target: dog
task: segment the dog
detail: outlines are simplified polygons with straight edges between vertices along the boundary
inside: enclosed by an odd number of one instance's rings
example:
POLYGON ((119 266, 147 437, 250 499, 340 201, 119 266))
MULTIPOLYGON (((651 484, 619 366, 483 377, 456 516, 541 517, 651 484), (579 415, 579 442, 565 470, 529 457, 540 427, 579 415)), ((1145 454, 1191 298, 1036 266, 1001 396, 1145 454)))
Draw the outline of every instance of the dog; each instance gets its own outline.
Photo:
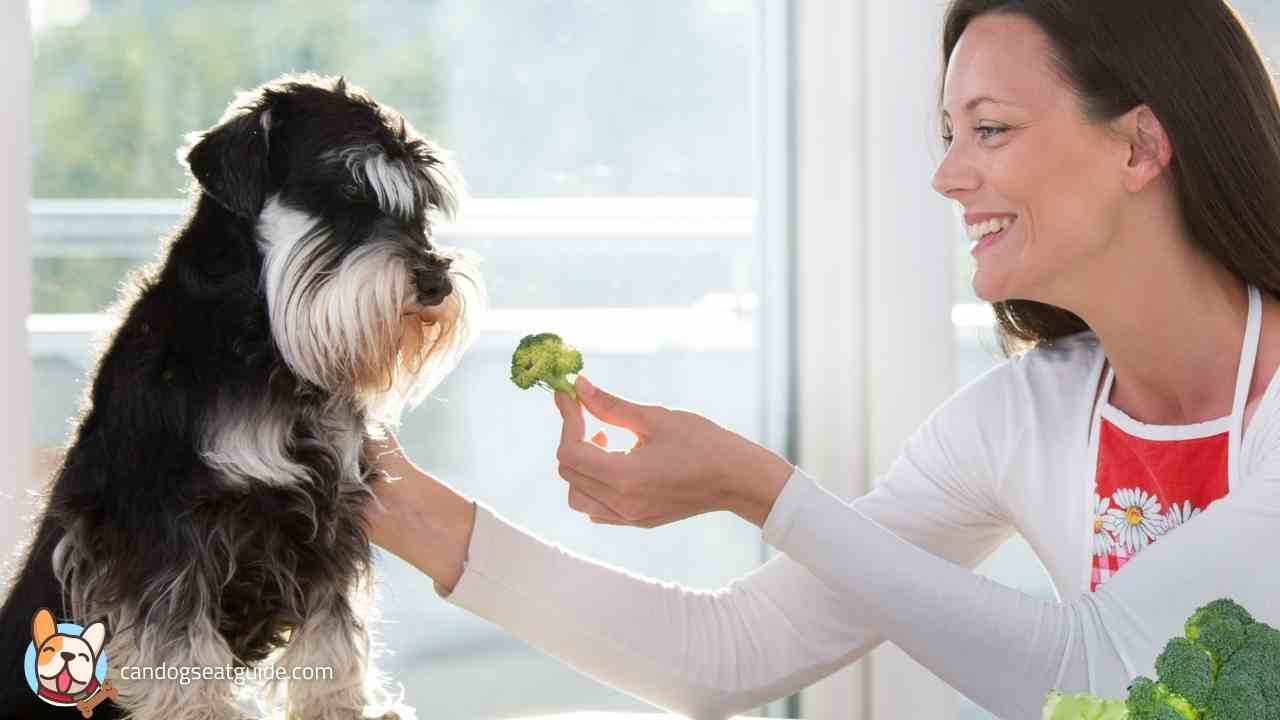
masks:
POLYGON ((433 245, 433 225, 455 215, 466 189, 451 153, 421 135, 399 114, 344 78, 288 74, 236 97, 216 125, 191 135, 177 156, 192 176, 189 214, 163 239, 156 260, 131 274, 109 313, 118 320, 95 348, 91 377, 63 461, 42 496, 43 505, 0 612, 0 651, 11 658, 0 681, 0 715, 64 717, 65 712, 39 702, 22 681, 22 651, 30 640, 32 610, 48 606, 61 619, 104 618, 111 635, 106 645, 117 705, 109 711, 138 720, 239 719, 237 683, 222 679, 181 682, 116 679, 121 667, 252 667, 271 658, 275 677, 256 693, 291 718, 323 720, 410 717, 414 712, 389 694, 371 659, 371 550, 362 510, 374 499, 368 482, 378 476, 369 449, 454 368, 471 341, 473 320, 486 298, 474 254, 433 245), (276 681, 282 673, 309 666, 332 669, 332 680, 276 681))
POLYGON ((78 636, 58 632, 53 613, 46 608, 40 608, 33 617, 31 631, 32 643, 35 649, 36 674, 39 696, 53 705, 70 706, 93 695, 99 687, 95 673, 98 659, 106 637, 106 625, 100 621, 87 625, 78 636))

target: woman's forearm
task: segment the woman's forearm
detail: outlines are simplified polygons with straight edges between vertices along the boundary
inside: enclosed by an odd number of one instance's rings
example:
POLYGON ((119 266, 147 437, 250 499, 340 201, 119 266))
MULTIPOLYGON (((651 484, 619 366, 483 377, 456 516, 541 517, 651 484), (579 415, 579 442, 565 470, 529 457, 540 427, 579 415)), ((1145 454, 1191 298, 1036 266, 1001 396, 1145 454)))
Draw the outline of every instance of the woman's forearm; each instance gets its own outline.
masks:
POLYGON ((440 594, 450 593, 462 575, 475 520, 475 507, 473 502, 419 468, 400 454, 383 462, 382 468, 392 479, 378 481, 389 484, 378 489, 378 497, 382 507, 369 511, 378 514, 377 521, 372 523, 371 539, 378 545, 406 561, 433 579, 440 594))

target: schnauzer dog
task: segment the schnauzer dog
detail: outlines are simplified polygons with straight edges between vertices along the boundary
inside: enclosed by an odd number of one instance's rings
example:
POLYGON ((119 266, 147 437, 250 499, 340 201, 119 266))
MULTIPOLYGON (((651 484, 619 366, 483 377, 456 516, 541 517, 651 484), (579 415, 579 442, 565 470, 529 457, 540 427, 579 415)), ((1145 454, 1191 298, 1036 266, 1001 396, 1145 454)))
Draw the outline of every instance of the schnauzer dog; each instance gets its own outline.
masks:
POLYGON ((413 714, 388 693, 370 659, 371 549, 361 512, 374 498, 367 484, 376 472, 366 442, 420 401, 452 370, 470 342, 472 320, 485 295, 471 255, 432 244, 432 221, 453 214, 464 187, 448 152, 421 136, 398 112, 344 81, 307 74, 284 76, 237 97, 216 126, 190 136, 178 155, 192 174, 192 210, 166 239, 156 261, 132 274, 111 310, 118 322, 94 351, 93 371, 63 463, 53 478, 24 559, 12 578, 0 620, 0 711, 27 718, 67 711, 40 702, 23 681, 23 652, 32 638, 32 612, 48 606, 60 619, 85 625, 104 619, 117 708, 104 704, 97 712, 148 720, 240 718, 235 681, 209 669, 254 667, 271 656, 273 677, 261 694, 282 699, 288 718, 335 720, 413 714), (124 667, 206 667, 190 684, 114 675, 124 667), (294 667, 332 668, 332 679, 288 681, 294 667))

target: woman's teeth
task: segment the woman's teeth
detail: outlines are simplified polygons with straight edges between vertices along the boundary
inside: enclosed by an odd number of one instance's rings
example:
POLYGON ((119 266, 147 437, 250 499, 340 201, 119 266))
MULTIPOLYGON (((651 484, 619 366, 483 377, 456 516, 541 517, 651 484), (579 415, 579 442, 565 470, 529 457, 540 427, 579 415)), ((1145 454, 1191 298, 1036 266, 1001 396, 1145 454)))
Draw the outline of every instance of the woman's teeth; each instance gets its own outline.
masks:
POLYGON ((997 232, 1009 226, 1016 218, 1016 216, 1005 216, 1007 217, 995 218, 979 223, 965 226, 970 239, 975 241, 980 239, 987 234, 997 232))

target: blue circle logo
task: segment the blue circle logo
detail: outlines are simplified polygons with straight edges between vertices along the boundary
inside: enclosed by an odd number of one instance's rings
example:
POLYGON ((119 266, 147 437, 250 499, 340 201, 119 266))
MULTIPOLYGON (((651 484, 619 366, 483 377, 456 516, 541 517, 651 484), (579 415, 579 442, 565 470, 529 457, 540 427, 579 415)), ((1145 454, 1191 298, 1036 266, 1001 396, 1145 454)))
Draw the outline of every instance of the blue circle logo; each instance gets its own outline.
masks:
POLYGON ((73 706, 91 699, 101 691, 106 678, 108 659, 106 649, 107 629, 104 621, 97 621, 85 626, 67 622, 56 622, 50 610, 41 607, 32 617, 32 640, 27 647, 23 665, 28 686, 42 701, 55 706, 73 706))

